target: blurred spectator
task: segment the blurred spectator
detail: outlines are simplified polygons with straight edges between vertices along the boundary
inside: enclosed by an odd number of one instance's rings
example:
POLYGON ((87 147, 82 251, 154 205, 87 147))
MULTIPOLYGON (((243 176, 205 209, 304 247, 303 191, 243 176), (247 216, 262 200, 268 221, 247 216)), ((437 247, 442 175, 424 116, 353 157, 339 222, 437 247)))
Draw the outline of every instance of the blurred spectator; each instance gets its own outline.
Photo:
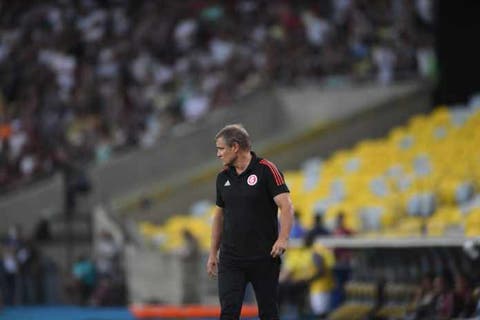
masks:
POLYGON ((329 235, 329 232, 324 225, 323 218, 323 214, 319 212, 314 215, 314 222, 312 227, 307 233, 306 237, 310 239, 310 241, 314 241, 317 237, 320 237, 329 235))
POLYGON ((55 161, 62 173, 65 187, 64 190, 65 210, 66 214, 70 215, 73 214, 77 201, 77 195, 85 195, 89 193, 91 189, 91 183, 84 167, 80 161, 74 156, 69 154, 65 148, 57 148, 55 152, 55 161))
MULTIPOLYGON (((331 234, 336 237, 349 237, 353 235, 353 231, 346 226, 345 221, 345 215, 343 212, 339 212, 336 218, 335 226, 331 234)), ((338 265, 349 266, 351 257, 351 253, 350 250, 342 248, 335 248, 335 257, 338 265)))
POLYGON ((333 236, 342 237, 347 237, 353 235, 353 231, 348 228, 345 223, 345 215, 343 212, 339 212, 336 218, 336 221, 334 229, 332 233, 333 236))
POLYGON ((325 1, 322 5, 309 1, 236 1, 228 2, 177 1, 158 2, 126 0, 122 1, 37 2, 5 3, 0 4, 0 168, 0 192, 6 192, 20 185, 56 172, 61 166, 56 157, 56 149, 61 148, 72 158, 101 163, 109 160, 114 153, 133 147, 150 148, 177 124, 186 121, 200 121, 213 109, 230 105, 233 101, 264 84, 277 83, 296 83, 303 80, 313 80, 328 84, 337 83, 339 79, 363 81, 373 79, 375 67, 381 84, 408 77, 430 75, 435 60, 432 56, 432 9, 428 1, 403 2, 325 1))
POLYGON ((30 255, 30 251, 25 246, 23 239, 22 229, 20 225, 11 225, 8 229, 7 235, 5 239, 3 239, 2 262, 2 266, 5 286, 5 303, 8 305, 15 305, 23 303, 23 289, 24 289, 21 272, 24 266, 30 255))
POLYGON ((280 275, 279 291, 280 305, 293 304, 295 308, 295 317, 301 317, 310 312, 317 316, 323 317, 330 311, 331 305, 331 294, 334 286, 333 271, 335 260, 333 253, 328 249, 319 243, 314 243, 312 237, 304 237, 304 247, 295 251, 287 251, 287 255, 285 258, 285 264, 282 268, 280 275), (305 307, 305 301, 307 297, 309 304, 308 311, 305 307))
POLYGON ((183 241, 183 245, 179 252, 182 263, 183 292, 182 303, 187 304, 200 303, 199 280, 198 276, 200 271, 200 266, 199 262, 201 253, 200 246, 198 241, 190 230, 184 229, 182 233, 183 241))
POLYGON ((465 318, 472 317, 474 314, 476 306, 476 302, 473 295, 473 290, 471 282, 465 274, 457 272, 454 278, 454 308, 452 316, 455 318, 465 318))
POLYGON ((29 305, 38 304, 41 299, 39 295, 40 282, 42 277, 42 270, 41 266, 40 255, 34 241, 27 238, 18 249, 16 254, 19 267, 19 279, 20 299, 20 303, 29 305))
POLYGON ((93 292, 90 298, 90 305, 95 306, 117 306, 125 304, 124 297, 124 291, 123 284, 120 282, 115 280, 109 276, 103 276, 98 282, 97 286, 93 292))
POLYGON ((2 247, 2 253, 1 266, 3 278, 2 282, 4 286, 4 301, 7 306, 15 305, 19 303, 19 267, 17 259, 15 252, 15 248, 11 245, 7 244, 2 247))
POLYGON ((10 246, 12 248, 16 251, 22 244, 22 229, 20 225, 10 225, 8 228, 6 238, 4 239, 3 240, 6 246, 10 246))
MULTIPOLYGON (((335 265, 334 270, 335 284, 335 288, 333 294, 332 303, 334 308, 342 304, 345 299, 345 291, 344 287, 350 278, 351 270, 351 257, 352 255, 350 250, 343 248, 335 248, 334 252, 335 256, 335 265)), ((353 231, 348 228, 345 223, 345 215, 343 212, 339 212, 336 218, 336 222, 332 235, 336 237, 348 237, 353 235, 353 231)))
POLYGON ((303 239, 305 235, 306 232, 299 219, 299 213, 296 211, 295 210, 294 217, 294 218, 290 234, 290 239, 303 239))
POLYGON ((396 57, 390 45, 382 44, 373 49, 373 59, 377 69, 377 80, 380 84, 385 85, 391 84, 394 79, 394 72, 396 60, 396 57))
POLYGON ((99 236, 94 249, 94 257, 96 269, 99 277, 109 277, 118 278, 120 265, 120 248, 115 241, 111 233, 105 230, 102 230, 99 236))
POLYGON ((432 314, 426 316, 430 319, 451 319, 454 311, 454 304, 453 283, 452 274, 448 271, 444 271, 436 276, 434 279, 433 286, 435 297, 434 297, 432 314))
POLYGON ((49 257, 44 255, 42 257, 43 276, 41 284, 41 302, 47 305, 58 305, 61 301, 63 297, 60 292, 61 290, 60 281, 61 273, 57 264, 49 257))
POLYGON ((312 259, 316 270, 310 284, 310 303, 314 315, 322 317, 326 316, 331 311, 332 295, 332 291, 334 287, 333 269, 335 264, 335 258, 331 250, 318 243, 314 243, 312 248, 313 254, 312 259))
POLYGON ((73 303, 77 304, 84 305, 88 302, 91 295, 95 287, 97 279, 96 278, 96 273, 94 265, 89 258, 85 255, 80 255, 72 266, 71 277, 70 281, 67 285, 67 291, 73 303))
POLYGON ((34 233, 34 240, 40 242, 47 242, 52 240, 52 234, 51 229, 50 222, 49 218, 43 215, 42 214, 39 220, 35 226, 34 233))
POLYGON ((424 318, 429 315, 432 311, 435 294, 433 289, 433 285, 434 275, 430 273, 427 273, 422 276, 422 278, 413 298, 413 300, 410 307, 412 311, 409 314, 405 319, 420 319, 424 318))
POLYGON ((298 318, 305 314, 310 309, 307 303, 309 285, 307 278, 306 270, 311 258, 310 248, 302 247, 303 248, 287 250, 284 256, 279 278, 279 306, 280 304, 282 314, 290 313, 289 309, 293 307, 294 318, 298 318))

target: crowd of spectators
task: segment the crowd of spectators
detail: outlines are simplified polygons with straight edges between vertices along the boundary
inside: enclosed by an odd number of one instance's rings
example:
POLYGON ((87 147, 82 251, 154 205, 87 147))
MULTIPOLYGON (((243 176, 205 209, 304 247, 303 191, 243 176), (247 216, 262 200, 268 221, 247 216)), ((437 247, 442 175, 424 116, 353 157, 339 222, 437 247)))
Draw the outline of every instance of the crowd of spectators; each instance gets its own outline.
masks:
POLYGON ((480 304, 479 289, 473 287, 471 279, 465 274, 461 272, 452 272, 447 269, 437 274, 429 273, 424 274, 418 286, 409 311, 404 320, 439 319, 472 319, 480 314, 478 308, 480 304))
POLYGON ((384 85, 401 78, 430 75, 432 71, 432 23, 433 19, 432 0, 400 1, 331 0, 313 1, 196 0, 174 1, 92 0, 71 1, 54 0, 37 2, 5 1, 0 3, 0 153, 0 192, 5 192, 39 177, 52 174, 72 159, 86 163, 107 161, 113 152, 134 147, 151 147, 178 123, 198 121, 213 109, 227 106, 240 97, 262 86, 274 83, 288 85, 310 80, 333 86, 343 81, 362 81, 376 79, 384 85))
POLYGON ((43 254, 39 248, 39 239, 25 235, 20 225, 13 225, 8 228, 8 233, 5 235, 0 235, 0 305, 10 306, 15 305, 56 304, 60 301, 59 283, 60 279, 58 265, 48 256, 43 254))
POLYGON ((59 260, 52 257, 52 252, 45 252, 45 245, 52 241, 51 236, 45 238, 44 228, 39 228, 31 235, 24 235, 21 225, 12 225, 5 236, 0 235, 0 306, 40 305, 44 304, 48 305, 69 304, 99 306, 125 305, 126 293, 123 266, 121 262, 121 248, 110 233, 104 230, 100 232, 92 249, 92 254, 82 253, 77 258, 66 270, 62 270, 59 260))

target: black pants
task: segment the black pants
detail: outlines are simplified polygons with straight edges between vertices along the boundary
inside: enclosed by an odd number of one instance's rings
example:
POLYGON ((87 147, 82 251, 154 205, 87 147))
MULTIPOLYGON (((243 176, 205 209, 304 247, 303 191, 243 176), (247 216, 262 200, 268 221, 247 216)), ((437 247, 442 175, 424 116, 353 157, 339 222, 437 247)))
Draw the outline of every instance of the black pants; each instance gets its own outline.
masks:
POLYGON ((274 320, 279 319, 278 306, 278 281, 280 266, 280 258, 269 258, 244 261, 225 257, 221 257, 219 263, 218 278, 219 292, 221 308, 221 319, 235 320, 239 319, 243 300, 247 283, 250 282, 253 286, 258 306, 260 319, 265 320, 274 320))

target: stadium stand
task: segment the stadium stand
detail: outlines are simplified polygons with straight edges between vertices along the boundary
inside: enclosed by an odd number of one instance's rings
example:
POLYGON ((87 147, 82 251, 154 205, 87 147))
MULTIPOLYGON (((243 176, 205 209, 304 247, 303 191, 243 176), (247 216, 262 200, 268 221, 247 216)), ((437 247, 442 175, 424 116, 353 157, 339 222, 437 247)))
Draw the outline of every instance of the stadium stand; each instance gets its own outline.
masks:
POLYGON ((242 1, 222 3, 193 0, 163 3, 130 1, 116 2, 93 1, 2 4, 1 19, 0 70, 2 70, 0 108, 0 137, 3 148, 0 166, 0 188, 2 193, 35 179, 49 175, 61 169, 63 157, 83 163, 105 163, 113 152, 136 147, 151 148, 179 123, 198 121, 210 110, 229 105, 238 98, 265 84, 313 81, 336 85, 347 80, 361 81, 372 79, 377 71, 379 81, 386 84, 396 80, 418 75, 429 78, 434 70, 434 59, 428 14, 409 3, 388 6, 353 2, 342 5, 326 2, 322 6, 305 1, 296 2, 242 1), (285 53, 280 56, 275 53, 280 50, 285 53))

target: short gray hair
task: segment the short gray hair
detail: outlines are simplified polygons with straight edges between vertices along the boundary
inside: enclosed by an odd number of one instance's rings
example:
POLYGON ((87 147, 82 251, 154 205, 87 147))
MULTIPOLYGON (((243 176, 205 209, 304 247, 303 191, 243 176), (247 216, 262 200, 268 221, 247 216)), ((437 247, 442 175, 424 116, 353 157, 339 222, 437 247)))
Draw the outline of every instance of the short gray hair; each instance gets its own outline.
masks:
POLYGON ((224 139, 227 146, 232 147, 234 143, 238 143, 240 149, 245 150, 251 150, 251 144, 250 137, 248 133, 244 127, 240 124, 230 124, 232 125, 227 125, 216 134, 215 139, 216 140, 220 138, 224 139))

